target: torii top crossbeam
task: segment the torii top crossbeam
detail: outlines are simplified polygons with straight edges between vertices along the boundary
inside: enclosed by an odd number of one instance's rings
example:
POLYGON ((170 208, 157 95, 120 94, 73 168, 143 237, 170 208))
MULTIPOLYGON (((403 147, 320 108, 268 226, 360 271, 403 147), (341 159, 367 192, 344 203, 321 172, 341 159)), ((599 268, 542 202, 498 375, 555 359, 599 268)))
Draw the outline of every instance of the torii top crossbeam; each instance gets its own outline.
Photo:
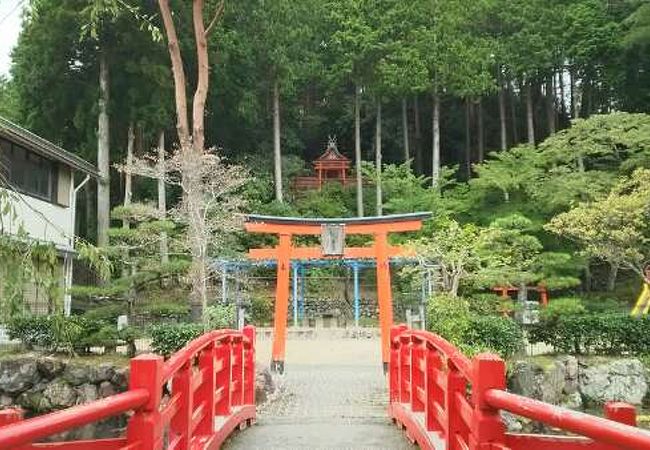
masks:
POLYGON ((390 257, 407 256, 407 251, 399 247, 388 245, 388 233, 416 231, 422 228, 422 221, 431 217, 429 212, 414 213, 373 217, 351 218, 301 218, 255 215, 246 216, 245 228, 248 232, 275 234, 279 236, 279 243, 275 248, 253 249, 249 250, 249 258, 256 260, 277 260, 277 275, 272 370, 283 372, 286 337, 286 331, 289 291, 289 273, 291 260, 324 259, 343 259, 348 258, 376 260, 379 311, 382 340, 382 358, 386 368, 389 356, 389 332, 393 322, 390 271, 390 257), (294 247, 292 240, 293 235, 321 235, 321 247, 294 247), (345 235, 370 235, 374 237, 373 246, 359 247, 345 247, 345 235))

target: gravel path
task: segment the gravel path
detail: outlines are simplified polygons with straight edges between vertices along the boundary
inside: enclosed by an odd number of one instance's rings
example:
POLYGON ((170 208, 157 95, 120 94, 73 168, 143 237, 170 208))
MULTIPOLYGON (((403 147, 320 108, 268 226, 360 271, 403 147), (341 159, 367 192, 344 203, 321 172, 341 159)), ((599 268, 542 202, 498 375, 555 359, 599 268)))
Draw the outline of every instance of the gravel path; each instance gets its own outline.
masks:
MULTIPOLYGON (((415 448, 391 422, 386 413, 386 380, 381 369, 379 340, 375 338, 353 339, 320 337, 315 339, 291 340, 287 344, 286 375, 277 377, 280 391, 278 398, 259 409, 257 425, 237 434, 224 446, 224 450, 283 449, 370 449, 411 450, 415 448)), ((258 364, 267 365, 270 358, 270 341, 261 339, 258 343, 258 364)))

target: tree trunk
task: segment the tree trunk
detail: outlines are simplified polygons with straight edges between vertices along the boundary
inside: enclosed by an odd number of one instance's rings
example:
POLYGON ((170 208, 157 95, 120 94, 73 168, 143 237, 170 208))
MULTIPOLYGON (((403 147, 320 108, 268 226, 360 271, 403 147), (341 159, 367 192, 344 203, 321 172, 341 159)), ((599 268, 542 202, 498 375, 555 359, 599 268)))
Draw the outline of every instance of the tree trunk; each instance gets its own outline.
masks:
POLYGON ((382 111, 381 102, 378 98, 377 102, 375 147, 376 163, 376 175, 377 179, 376 184, 376 207, 377 215, 380 216, 383 214, 382 191, 382 184, 381 180, 382 168, 382 123, 382 119, 381 115, 382 111))
POLYGON ((187 87, 186 80, 179 42, 170 7, 169 6, 169 0, 158 0, 158 2, 167 38, 173 77, 174 81, 175 102, 177 117, 177 130, 181 148, 184 149, 191 144, 191 140, 188 119, 188 113, 187 96, 186 91, 187 87))
POLYGON ((519 144, 518 126, 517 119, 516 102, 514 89, 514 85, 511 83, 509 83, 509 96, 511 104, 510 112, 511 112, 512 131, 513 141, 513 147, 519 144))
POLYGON ((275 194, 276 199, 279 203, 283 201, 282 176, 281 144, 280 135, 280 94, 279 83, 276 81, 273 86, 273 131, 274 153, 274 172, 275 194))
POLYGON ((406 97, 402 97, 402 117, 403 139, 404 161, 410 164, 410 160, 411 156, 410 155, 409 141, 408 118, 408 108, 407 101, 406 97))
POLYGON ((99 96, 98 107, 99 111, 98 124, 98 142, 97 161, 99 174, 97 194, 97 246, 104 247, 108 245, 108 231, 110 224, 110 136, 109 128, 110 126, 110 120, 108 110, 108 105, 110 98, 109 75, 109 64, 107 58, 106 52, 102 50, 99 56, 99 96))
POLYGON ((472 141, 471 128, 472 121, 471 106, 471 101, 468 97, 465 101, 465 167, 467 179, 471 179, 471 145, 472 141))
POLYGON ((363 188, 362 167, 361 140, 361 131, 360 108, 360 101, 361 89, 359 85, 355 85, 355 102, 354 109, 355 121, 354 125, 355 131, 355 160, 356 170, 357 212, 358 217, 364 217, 363 188))
POLYGON ((570 71, 570 78, 571 100, 571 114, 573 119, 576 119, 580 117, 579 95, 577 87, 576 82, 575 76, 573 71, 570 71))
POLYGON ((507 150, 507 127, 506 112, 505 89, 501 78, 501 74, 499 71, 499 94, 498 92, 499 110, 500 134, 501 150, 503 151, 507 150))
POLYGON ((526 106, 527 128, 527 132, 528 144, 535 146, 535 137, 534 116, 533 103, 532 82, 525 82, 526 96, 526 106))
POLYGON ((586 292, 591 292, 593 283, 593 277, 589 261, 587 261, 587 263, 584 269, 584 288, 586 292))
POLYGON ((546 83, 545 89, 546 93, 546 109, 547 115, 548 129, 549 135, 555 134, 556 130, 555 122, 556 118, 555 95, 553 84, 552 75, 547 78, 546 83))
MULTIPOLYGON (((167 210, 166 207, 166 194, 165 175, 166 171, 165 166, 165 131, 160 131, 158 143, 158 210, 161 219, 165 219, 167 210)), ((168 263, 169 259, 168 252, 168 241, 166 232, 162 232, 160 238, 160 246, 159 244, 161 263, 164 264, 168 263)))
MULTIPOLYGON (((135 137, 133 124, 132 121, 129 125, 127 135, 127 148, 126 165, 124 185, 124 199, 123 203, 126 208, 132 203, 132 174, 131 172, 133 164, 133 153, 135 137)), ((129 221, 125 217, 123 220, 123 228, 129 229, 129 221)))
POLYGON ((608 292, 612 292, 615 290, 618 271, 619 269, 619 265, 614 263, 610 263, 610 264, 607 281, 607 290, 608 292))
POLYGON ((422 142, 422 138, 420 116, 419 104, 417 95, 415 95, 413 100, 414 120, 415 144, 415 170, 417 174, 422 174, 424 170, 423 167, 422 142))
POLYGON ((433 94, 433 103, 432 126, 432 185, 436 186, 439 182, 441 158, 440 157, 440 98, 436 88, 433 94))
POLYGON ((564 84, 564 68, 560 68, 558 71, 558 84, 560 88, 560 110, 563 120, 566 116, 566 94, 564 84))
POLYGON ((485 146, 484 126, 483 109, 482 101, 479 97, 477 104, 477 112, 478 134, 478 158, 478 162, 482 162, 484 160, 485 146))

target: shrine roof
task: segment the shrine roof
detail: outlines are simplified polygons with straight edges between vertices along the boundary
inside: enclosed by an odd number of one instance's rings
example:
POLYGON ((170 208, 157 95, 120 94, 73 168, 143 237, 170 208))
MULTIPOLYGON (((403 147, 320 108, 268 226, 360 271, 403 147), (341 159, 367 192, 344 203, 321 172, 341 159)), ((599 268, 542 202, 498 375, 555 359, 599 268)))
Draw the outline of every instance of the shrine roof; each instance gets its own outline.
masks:
POLYGON ((327 148, 322 155, 321 155, 314 161, 315 163, 320 162, 324 162, 339 161, 348 162, 351 160, 344 155, 340 153, 335 145, 330 144, 327 148))

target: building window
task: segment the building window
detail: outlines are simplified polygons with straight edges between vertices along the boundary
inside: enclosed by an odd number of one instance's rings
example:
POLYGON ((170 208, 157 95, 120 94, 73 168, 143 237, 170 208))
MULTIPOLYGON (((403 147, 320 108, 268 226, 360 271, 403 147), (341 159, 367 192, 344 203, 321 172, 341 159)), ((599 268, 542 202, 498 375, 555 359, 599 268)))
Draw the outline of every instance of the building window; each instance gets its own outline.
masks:
POLYGON ((57 163, 27 150, 23 147, 9 142, 5 140, 0 140, 0 145, 3 155, 2 161, 3 165, 3 173, 5 173, 7 181, 12 189, 53 203, 57 203, 58 175, 57 163))

